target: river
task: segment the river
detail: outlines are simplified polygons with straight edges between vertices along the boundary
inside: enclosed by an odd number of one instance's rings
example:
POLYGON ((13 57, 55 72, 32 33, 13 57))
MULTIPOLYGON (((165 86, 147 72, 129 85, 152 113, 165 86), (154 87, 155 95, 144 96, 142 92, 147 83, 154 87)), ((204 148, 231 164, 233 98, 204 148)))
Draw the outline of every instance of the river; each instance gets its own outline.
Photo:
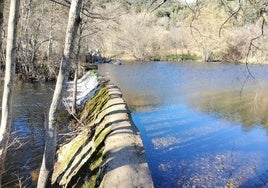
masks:
POLYGON ((120 87, 132 113, 133 120, 140 131, 144 145, 151 174, 156 188, 169 187, 262 187, 268 186, 268 82, 268 66, 260 65, 253 65, 249 66, 250 73, 254 76, 250 76, 245 65, 210 63, 188 63, 157 62, 139 63, 126 63, 121 66, 105 64, 99 66, 100 72, 120 87))
MULTIPOLYGON (((19 84, 14 87, 13 105, 12 128, 11 138, 10 139, 11 143, 7 154, 6 163, 6 171, 3 176, 3 187, 20 187, 18 186, 26 187, 33 186, 37 179, 40 165, 42 160, 42 155, 44 147, 44 137, 45 133, 44 124, 44 119, 45 115, 48 111, 52 98, 55 83, 28 83, 24 84, 19 84)), ((63 132, 67 129, 63 126, 67 124, 64 120, 61 124, 59 131, 63 132)), ((1 100, 2 98, 2 86, 1 88, 1 100)))
MULTIPOLYGON (((140 63, 136 62, 122 65, 103 64, 99 66, 100 72, 120 87, 131 111, 133 120, 140 130, 155 187, 223 187, 227 185, 238 187, 266 187, 268 180, 268 91, 268 67, 261 65, 253 65, 249 67, 253 77, 249 77, 245 65, 198 63, 179 63, 157 62, 140 63)), ((4 187, 17 187, 21 182, 24 187, 31 186, 36 181, 38 169, 41 163, 44 144, 44 113, 48 111, 53 92, 54 83, 31 83, 14 86, 12 131, 11 139, 14 143, 10 146, 7 158, 7 170, 3 178, 4 187)), ((66 124, 64 120, 59 126, 61 132, 66 131, 66 124)))

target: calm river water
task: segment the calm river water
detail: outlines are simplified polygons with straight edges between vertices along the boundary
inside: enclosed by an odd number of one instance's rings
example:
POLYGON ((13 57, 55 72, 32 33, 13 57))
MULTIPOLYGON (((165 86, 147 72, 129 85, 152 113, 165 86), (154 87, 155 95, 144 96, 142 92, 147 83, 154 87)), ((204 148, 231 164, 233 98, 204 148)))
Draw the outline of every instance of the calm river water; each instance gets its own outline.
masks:
MULTIPOLYGON (((18 187, 19 183, 26 187, 36 180, 36 174, 40 165, 42 160, 42 156, 44 145, 44 136, 45 132, 44 127, 44 114, 47 113, 52 98, 53 92, 54 84, 44 84, 36 83, 34 84, 31 83, 27 84, 23 84, 14 86, 13 107, 12 132, 10 141, 11 140, 12 144, 7 155, 6 172, 3 177, 3 187, 18 187)), ((1 101, 2 99, 2 86, 1 88, 1 101)))
POLYGON ((132 112, 132 117, 141 133, 149 165, 153 179, 156 188, 169 187, 223 187, 229 185, 235 187, 268 187, 268 79, 268 66, 255 65, 249 67, 253 77, 249 77, 245 65, 220 64, 152 62, 150 63, 132 63, 119 66, 108 64, 99 65, 100 72, 121 88, 124 96, 132 112))

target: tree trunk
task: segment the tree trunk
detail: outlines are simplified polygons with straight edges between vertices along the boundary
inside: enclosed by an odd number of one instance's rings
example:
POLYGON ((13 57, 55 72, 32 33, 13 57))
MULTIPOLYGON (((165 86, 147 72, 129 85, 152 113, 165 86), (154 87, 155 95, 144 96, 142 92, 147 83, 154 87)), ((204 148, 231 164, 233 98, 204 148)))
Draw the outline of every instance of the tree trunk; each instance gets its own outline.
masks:
POLYGON ((42 43, 41 41, 38 41, 39 36, 42 31, 42 26, 41 22, 44 18, 44 7, 45 3, 44 1, 40 1, 41 9, 40 13, 40 17, 38 17, 36 25, 36 30, 35 32, 31 34, 31 38, 30 40, 32 44, 31 45, 30 54, 29 63, 29 67, 30 75, 36 77, 38 76, 36 75, 32 75, 35 73, 35 69, 36 65, 35 64, 35 60, 37 53, 38 49, 42 43))
POLYGON ((70 64, 71 60, 71 56, 73 52, 73 47, 76 35, 80 20, 80 13, 82 0, 72 0, 70 9, 65 41, 64 49, 61 61, 60 69, 58 74, 56 86, 53 97, 49 112, 48 123, 46 133, 46 140, 45 147, 42 164, 40 171, 37 187, 42 188, 46 187, 49 178, 53 169, 53 166, 56 146, 57 126, 57 119, 58 111, 62 102, 62 97, 69 74, 70 64))
POLYGON ((48 48, 47 55, 49 63, 53 62, 52 61, 52 57, 51 59, 52 56, 53 44, 53 35, 55 22, 54 13, 55 9, 54 6, 55 8, 55 3, 53 2, 51 2, 50 12, 51 12, 50 24, 49 31, 49 37, 48 48))
POLYGON ((78 42, 77 43, 78 47, 77 45, 77 51, 75 57, 75 69, 74 84, 73 93, 72 110, 72 114, 75 114, 76 112, 76 106, 77 90, 77 84, 78 76, 79 62, 79 58, 81 46, 81 43, 83 31, 84 28, 82 23, 80 26, 78 42))
POLYGON ((0 0, 0 57, 1 55, 0 62, 1 62, 0 65, 4 62, 4 58, 3 55, 4 57, 2 42, 2 33, 4 18, 3 14, 4 6, 4 0, 0 0))
POLYGON ((77 99, 76 101, 77 95, 77 88, 78 72, 78 63, 75 59, 76 63, 75 61, 75 69, 74 82, 73 95, 72 108, 71 112, 72 114, 76 114, 76 103, 77 99))
POLYGON ((2 115, 0 131, 0 188, 1 186, 1 175, 3 174, 4 170, 4 162, 6 154, 7 148, 10 132, 11 127, 12 109, 12 105, 13 83, 13 79, 15 71, 16 51, 16 41, 17 29, 17 25, 19 10, 19 5, 20 1, 18 0, 11 0, 10 4, 10 8, 8 24, 7 42, 6 51, 6 59, 5 78, 4 89, 2 101, 2 115))

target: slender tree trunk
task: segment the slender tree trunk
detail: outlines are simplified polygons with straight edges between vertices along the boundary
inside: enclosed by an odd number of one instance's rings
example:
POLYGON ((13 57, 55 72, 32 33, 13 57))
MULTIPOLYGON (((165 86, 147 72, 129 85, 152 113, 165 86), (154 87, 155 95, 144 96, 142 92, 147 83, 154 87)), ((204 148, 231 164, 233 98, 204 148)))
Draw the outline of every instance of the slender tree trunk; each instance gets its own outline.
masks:
POLYGON ((53 47, 53 38, 54 26, 55 22, 54 24, 55 21, 54 16, 55 3, 53 2, 51 2, 50 13, 51 11, 50 25, 49 36, 48 49, 47 56, 50 64, 52 61, 52 57, 51 59, 53 47))
POLYGON ((62 102, 62 97, 69 74, 70 64, 71 60, 71 56, 73 52, 73 47, 76 35, 80 20, 80 13, 82 0, 72 0, 70 9, 68 23, 66 32, 65 43, 64 49, 61 61, 60 69, 58 74, 56 86, 53 97, 49 112, 48 123, 46 133, 46 140, 45 147, 42 164, 40 171, 37 187, 42 188, 46 187, 49 178, 53 169, 56 145, 57 127, 57 119, 58 111, 62 102))
POLYGON ((2 115, 0 131, 0 188, 1 186, 1 177, 4 171, 4 162, 6 154, 7 148, 10 132, 11 127, 12 109, 12 105, 13 83, 13 79, 15 71, 16 51, 16 43, 17 25, 19 10, 19 5, 20 1, 18 0, 11 0, 10 4, 10 8, 8 24, 7 42, 6 51, 6 62, 5 79, 3 96, 2 103, 2 115))
POLYGON ((81 46, 81 42, 82 38, 83 30, 84 29, 83 24, 80 24, 79 36, 77 44, 78 46, 77 45, 77 50, 75 60, 75 69, 74 84, 73 93, 72 110, 72 114, 75 114, 76 112, 76 106, 77 90, 77 86, 78 74, 79 62, 79 58, 81 46))
POLYGON ((32 0, 26 0, 24 5, 25 11, 26 9, 25 13, 26 17, 25 16, 25 21, 26 22, 22 23, 24 27, 24 40, 22 38, 23 42, 25 40, 25 49, 24 60, 27 64, 28 65, 27 69, 25 73, 28 75, 30 71, 30 67, 28 63, 29 63, 29 57, 31 57, 29 51, 30 53, 29 47, 30 49, 30 45, 31 37, 29 33, 30 27, 29 28, 30 22, 30 20, 32 16, 32 0))
POLYGON ((41 46, 42 42, 40 41, 38 41, 39 36, 42 31, 42 26, 41 22, 44 18, 44 14, 45 10, 44 9, 45 1, 40 1, 41 6, 40 17, 38 17, 36 25, 36 30, 32 35, 31 33, 31 38, 30 40, 32 44, 29 52, 30 56, 29 61, 29 75, 36 77, 38 77, 39 76, 35 74, 35 68, 36 66, 35 61, 38 49, 41 46))
POLYGON ((78 72, 78 62, 75 62, 75 71, 74 82, 73 95, 72 108, 72 112, 70 113, 75 114, 76 114, 76 103, 77 99, 76 101, 77 95, 77 88, 78 72))
POLYGON ((3 61, 4 63, 4 59, 3 55, 4 57, 2 42, 2 32, 4 19, 3 15, 4 5, 4 0, 0 0, 0 54, 1 52, 0 57, 1 55, 0 61, 0 63, 1 61, 0 66, 3 61))

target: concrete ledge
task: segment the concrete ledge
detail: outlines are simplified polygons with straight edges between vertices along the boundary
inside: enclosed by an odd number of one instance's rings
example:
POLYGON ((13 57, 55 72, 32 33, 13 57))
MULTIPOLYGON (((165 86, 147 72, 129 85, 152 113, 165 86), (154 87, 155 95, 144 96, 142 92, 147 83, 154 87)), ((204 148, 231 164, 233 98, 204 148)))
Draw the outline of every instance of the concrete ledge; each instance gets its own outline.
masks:
POLYGON ((135 126, 131 120, 130 114, 127 110, 126 112, 127 106, 121 97, 122 95, 121 91, 115 86, 109 85, 108 88, 108 92, 112 97, 110 101, 112 106, 117 103, 125 104, 124 106, 119 105, 115 111, 125 111, 121 113, 116 113, 109 117, 109 122, 112 122, 111 127, 112 132, 108 135, 105 141, 105 147, 104 151, 105 155, 103 162, 103 172, 104 176, 100 187, 120 187, 124 188, 149 187, 153 187, 153 185, 151 177, 146 159, 144 148, 142 143, 141 138, 135 126), (113 103, 114 99, 117 99, 115 103, 113 103), (118 121, 120 119, 123 121, 118 121), (113 121, 116 119, 117 121, 113 121))
POLYGON ((149 187, 153 187, 153 184, 146 159, 142 141, 136 126, 132 123, 131 116, 126 103, 122 98, 122 94, 119 88, 113 85, 106 85, 101 87, 99 91, 90 99, 86 103, 80 115, 80 121, 83 125, 78 127, 80 130, 77 135, 73 137, 71 141, 59 147, 57 160, 54 167, 54 171, 52 177, 52 184, 67 187, 73 187, 77 185, 84 187, 124 188, 149 187))

